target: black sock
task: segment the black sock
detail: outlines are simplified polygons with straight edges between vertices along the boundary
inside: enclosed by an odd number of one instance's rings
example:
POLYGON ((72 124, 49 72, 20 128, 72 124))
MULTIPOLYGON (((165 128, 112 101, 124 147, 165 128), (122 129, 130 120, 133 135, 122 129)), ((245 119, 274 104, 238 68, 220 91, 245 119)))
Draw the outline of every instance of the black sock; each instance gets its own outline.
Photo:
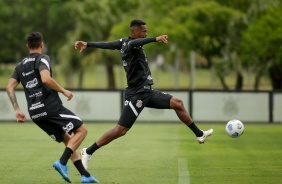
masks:
POLYGON ((92 155, 96 150, 100 148, 96 143, 96 141, 93 145, 86 149, 86 153, 90 155, 92 155))
POLYGON ((73 153, 72 149, 71 149, 67 147, 66 147, 64 152, 60 159, 61 164, 66 165, 69 159, 73 153))
POLYGON ((197 137, 199 137, 203 136, 203 132, 199 129, 198 128, 194 122, 192 122, 188 127, 192 130, 197 137))
POLYGON ((81 160, 78 160, 73 163, 78 171, 79 171, 80 174, 86 176, 84 177, 89 177, 90 175, 90 174, 83 166, 81 160))

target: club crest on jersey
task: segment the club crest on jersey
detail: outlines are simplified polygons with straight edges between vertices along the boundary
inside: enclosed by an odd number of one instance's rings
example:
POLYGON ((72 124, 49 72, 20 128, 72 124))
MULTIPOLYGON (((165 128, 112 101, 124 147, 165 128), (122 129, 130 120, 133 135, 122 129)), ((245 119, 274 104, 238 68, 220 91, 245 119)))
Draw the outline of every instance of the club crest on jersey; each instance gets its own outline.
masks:
POLYGON ((137 100, 136 107, 141 108, 142 106, 142 100, 137 100))

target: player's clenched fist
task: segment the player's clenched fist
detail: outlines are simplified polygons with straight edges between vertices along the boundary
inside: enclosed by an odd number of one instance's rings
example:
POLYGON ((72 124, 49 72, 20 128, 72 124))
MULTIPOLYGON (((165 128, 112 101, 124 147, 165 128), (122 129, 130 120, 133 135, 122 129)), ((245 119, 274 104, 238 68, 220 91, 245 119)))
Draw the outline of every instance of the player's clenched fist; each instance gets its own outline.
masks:
POLYGON ((80 48, 80 52, 81 52, 87 48, 87 42, 81 41, 76 41, 75 44, 75 49, 80 48))
POLYGON ((169 43, 168 42, 168 35, 162 35, 157 37, 156 36, 156 41, 159 42, 169 43))

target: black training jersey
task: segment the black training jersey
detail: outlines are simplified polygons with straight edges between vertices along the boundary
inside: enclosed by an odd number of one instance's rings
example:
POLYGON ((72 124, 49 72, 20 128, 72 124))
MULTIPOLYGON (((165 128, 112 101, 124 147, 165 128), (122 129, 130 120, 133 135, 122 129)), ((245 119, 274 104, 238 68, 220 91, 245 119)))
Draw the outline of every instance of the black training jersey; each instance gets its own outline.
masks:
POLYGON ((120 50, 121 57, 126 74, 128 87, 126 92, 131 93, 136 93, 145 91, 144 86, 149 85, 153 85, 153 79, 151 75, 151 72, 149 67, 147 58, 142 46, 145 44, 152 42, 156 42, 156 38, 142 38, 134 39, 130 37, 124 38, 114 41, 108 42, 88 42, 86 46, 91 47, 106 49, 115 49, 120 50))
POLYGON ((59 97, 58 92, 51 89, 44 85, 41 80, 40 74, 39 72, 44 69, 48 69, 52 76, 52 71, 50 65, 50 60, 49 56, 34 53, 29 55, 20 62, 16 67, 11 77, 22 83, 27 101, 28 111, 32 120, 35 120, 47 117, 56 114, 62 107, 62 103, 59 97))

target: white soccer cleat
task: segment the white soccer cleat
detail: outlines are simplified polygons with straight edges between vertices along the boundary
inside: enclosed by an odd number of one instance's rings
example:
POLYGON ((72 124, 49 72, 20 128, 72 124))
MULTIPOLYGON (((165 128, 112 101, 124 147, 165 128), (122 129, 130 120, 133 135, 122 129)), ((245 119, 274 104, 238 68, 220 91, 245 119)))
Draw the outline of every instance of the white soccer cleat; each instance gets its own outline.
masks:
POLYGON ((209 129, 211 130, 203 131, 202 129, 203 133, 203 136, 199 137, 197 137, 197 139, 199 143, 199 144, 203 144, 208 136, 211 136, 213 132, 213 129, 209 129))
POLYGON ((81 156, 81 160, 83 165, 86 170, 88 169, 88 164, 90 160, 92 155, 88 155, 86 152, 86 148, 82 148, 80 151, 81 156))

